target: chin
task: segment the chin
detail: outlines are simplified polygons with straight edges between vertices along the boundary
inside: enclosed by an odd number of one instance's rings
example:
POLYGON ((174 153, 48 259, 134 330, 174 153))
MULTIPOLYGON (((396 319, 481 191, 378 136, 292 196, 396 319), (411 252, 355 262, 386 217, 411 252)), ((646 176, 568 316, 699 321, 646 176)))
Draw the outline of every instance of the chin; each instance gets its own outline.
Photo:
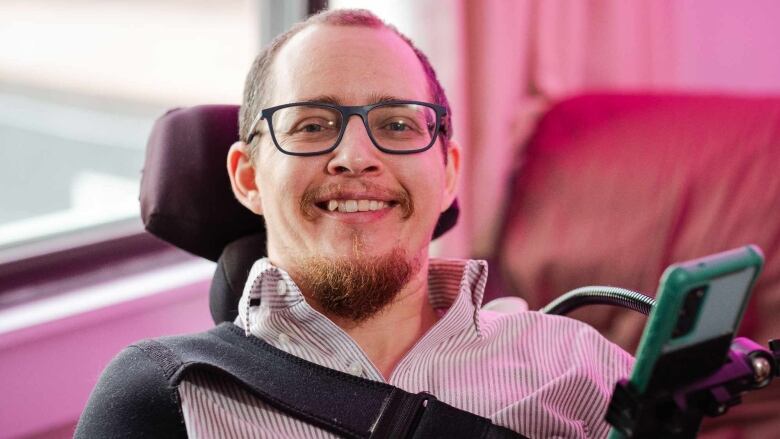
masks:
POLYGON ((396 239, 383 238, 377 237, 377 239, 362 239, 342 240, 339 244, 331 247, 321 255, 339 259, 367 259, 386 256, 393 253, 407 255, 416 254, 407 244, 406 242, 396 239))

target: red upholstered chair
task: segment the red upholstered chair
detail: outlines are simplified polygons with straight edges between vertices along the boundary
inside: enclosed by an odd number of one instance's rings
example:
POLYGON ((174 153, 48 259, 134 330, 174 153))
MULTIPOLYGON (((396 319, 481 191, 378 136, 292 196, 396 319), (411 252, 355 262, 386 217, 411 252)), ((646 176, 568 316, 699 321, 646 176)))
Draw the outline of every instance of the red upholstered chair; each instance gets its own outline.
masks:
MULTIPOLYGON (((531 309, 539 308, 566 291, 585 285, 615 285, 654 295, 660 275, 668 264, 752 243, 759 245, 766 255, 766 265, 756 285, 740 333, 762 343, 780 336, 780 98, 648 94, 644 95, 584 95, 556 103, 541 120, 520 159, 520 168, 511 184, 509 207, 496 248, 496 261, 508 291, 527 300, 531 309)), ((705 437, 776 437, 780 429, 780 383, 754 393, 722 419, 705 421, 705 437)), ((571 314, 599 329, 605 336, 633 352, 646 320, 644 316, 617 308, 589 306, 571 314)))

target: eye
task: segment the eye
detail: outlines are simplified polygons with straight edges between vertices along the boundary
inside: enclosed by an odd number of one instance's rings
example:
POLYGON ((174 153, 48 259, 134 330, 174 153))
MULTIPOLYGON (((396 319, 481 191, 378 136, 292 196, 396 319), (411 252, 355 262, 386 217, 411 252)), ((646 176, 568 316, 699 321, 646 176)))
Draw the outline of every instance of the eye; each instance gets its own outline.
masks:
POLYGON ((373 134, 397 140, 430 135, 430 131, 427 126, 431 121, 435 121, 435 114, 432 109, 426 106, 412 103, 406 103, 400 102, 377 106, 368 112, 369 122, 373 134))
POLYGON ((405 121, 401 120, 395 120, 397 121, 392 121, 387 124, 386 127, 388 130, 393 131, 401 132, 409 130, 410 128, 405 121))
POLYGON ((380 127, 381 130, 389 134, 404 134, 421 133, 419 126, 415 121, 408 118, 398 118, 386 120, 380 127))
POLYGON ((323 130, 324 129, 321 125, 315 124, 307 124, 300 129, 300 131, 312 133, 315 132, 319 132, 323 130))
POLYGON ((336 125, 335 121, 322 119, 311 119, 311 118, 300 122, 296 124, 294 129, 290 132, 295 133, 313 134, 320 133, 326 131, 330 131, 335 129, 336 125))

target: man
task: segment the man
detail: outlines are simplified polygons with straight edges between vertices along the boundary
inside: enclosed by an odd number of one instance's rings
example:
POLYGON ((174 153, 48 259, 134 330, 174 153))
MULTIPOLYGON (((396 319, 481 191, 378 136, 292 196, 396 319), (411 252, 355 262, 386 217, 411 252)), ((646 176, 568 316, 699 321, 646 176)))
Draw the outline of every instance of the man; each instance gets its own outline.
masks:
MULTIPOLYGON (((257 261, 249 274, 236 323, 251 337, 258 337, 281 350, 325 367, 393 385, 413 393, 428 391, 443 401, 531 437, 603 437, 609 428, 602 419, 615 381, 628 375, 631 358, 588 326, 569 319, 530 312, 503 314, 480 309, 488 269, 482 261, 429 260, 427 251, 438 216, 453 203, 460 166, 460 148, 452 139, 448 102, 427 59, 407 39, 366 11, 335 11, 316 15, 279 38, 259 56, 248 76, 240 119, 240 140, 231 147, 226 163, 237 201, 265 219, 268 236, 268 257, 257 261)), ((112 432, 129 431, 153 424, 166 426, 166 433, 202 437, 332 437, 329 433, 270 407, 233 381, 200 371, 184 378, 178 389, 167 389, 146 357, 136 351, 124 352, 111 364, 95 391, 76 432, 99 431, 94 425, 114 423, 112 432), (126 411, 147 409, 155 414, 143 422, 132 419, 137 413, 111 418, 87 413, 101 410, 94 401, 119 390, 106 383, 119 374, 134 380, 112 399, 126 411), (136 387, 151 395, 147 404, 132 388, 136 387), (169 408, 177 397, 182 411, 169 408)))

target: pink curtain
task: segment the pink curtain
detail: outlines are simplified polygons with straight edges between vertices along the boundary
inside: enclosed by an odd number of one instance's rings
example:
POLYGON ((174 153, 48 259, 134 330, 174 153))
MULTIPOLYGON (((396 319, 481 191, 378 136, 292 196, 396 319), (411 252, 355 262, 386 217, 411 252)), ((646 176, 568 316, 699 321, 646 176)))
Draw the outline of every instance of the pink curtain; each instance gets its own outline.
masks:
MULTIPOLYGON (((455 81, 445 83, 449 94, 455 96, 456 139, 462 143, 465 154, 459 197, 463 208, 459 225, 437 243, 433 252, 449 256, 489 256, 498 237, 497 229, 504 210, 505 188, 524 141, 547 102, 587 90, 693 90, 745 93, 780 93, 780 36, 776 24, 780 14, 780 1, 756 0, 736 6, 731 0, 713 0, 704 3, 686 0, 656 0, 648 2, 543 0, 484 0, 462 1, 447 3, 458 13, 448 13, 460 35, 461 53, 446 67, 463 66, 455 81)), ((449 27, 438 21, 437 28, 449 27)), ((447 59, 440 54, 433 57, 447 59)))
POLYGON ((534 31, 530 37, 533 41, 532 60, 532 82, 536 90, 548 96, 557 97, 592 88, 641 88, 670 86, 674 73, 677 30, 674 25, 675 0, 657 0, 650 2, 595 1, 574 2, 563 0, 534 1, 533 15, 534 31))

